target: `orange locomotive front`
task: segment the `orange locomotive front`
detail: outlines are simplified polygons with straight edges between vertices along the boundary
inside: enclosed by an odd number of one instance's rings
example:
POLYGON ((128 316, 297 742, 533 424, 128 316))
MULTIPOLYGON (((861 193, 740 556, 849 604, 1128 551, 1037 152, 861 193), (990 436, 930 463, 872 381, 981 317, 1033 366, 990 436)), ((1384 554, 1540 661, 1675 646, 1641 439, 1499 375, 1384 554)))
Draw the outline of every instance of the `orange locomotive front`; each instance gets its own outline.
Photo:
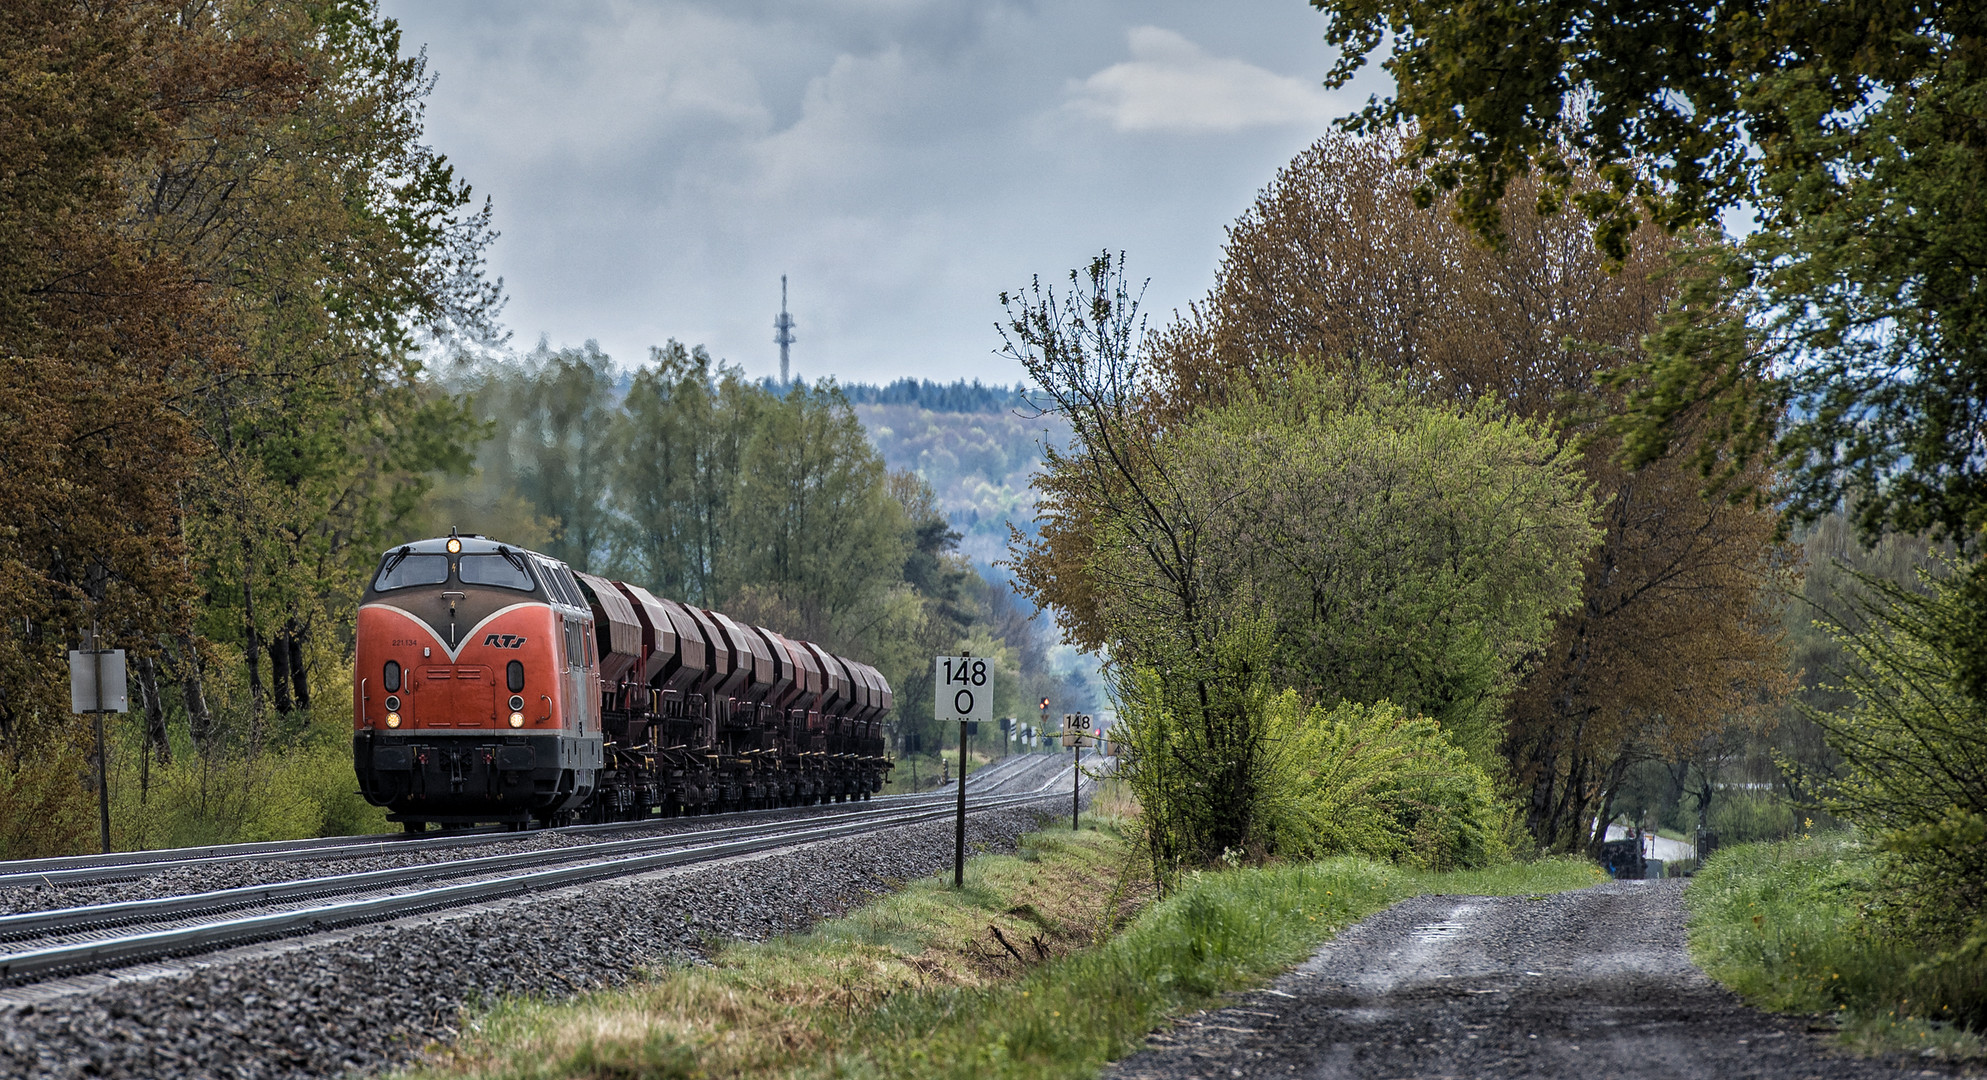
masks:
POLYGON ((474 536, 452 536, 403 545, 387 552, 361 600, 357 618, 354 756, 363 795, 413 832, 432 822, 445 824, 549 822, 568 813, 592 796, 602 767, 601 690, 592 613, 566 565, 541 555, 474 536))

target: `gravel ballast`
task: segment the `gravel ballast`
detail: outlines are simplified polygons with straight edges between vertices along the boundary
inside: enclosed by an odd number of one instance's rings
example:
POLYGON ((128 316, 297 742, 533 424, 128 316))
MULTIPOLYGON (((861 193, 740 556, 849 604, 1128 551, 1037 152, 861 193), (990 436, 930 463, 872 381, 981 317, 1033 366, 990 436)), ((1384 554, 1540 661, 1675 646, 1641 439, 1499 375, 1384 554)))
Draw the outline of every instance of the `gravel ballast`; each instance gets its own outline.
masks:
MULTIPOLYGON (((453 1039, 464 1004, 507 995, 563 995, 627 980, 645 966, 696 960, 715 938, 761 939, 798 930, 951 864, 954 825, 937 820, 844 839, 574 888, 180 963, 168 973, 120 981, 97 976, 76 980, 74 993, 48 986, 10 995, 19 1003, 0 1007, 0 1075, 39 1078, 134 1077, 302 1078, 374 1073, 408 1063, 429 1046, 453 1039)), ((973 851, 1007 851, 1054 809, 1053 800, 1038 808, 978 812, 968 820, 968 844, 973 851)))
MULTIPOLYGON (((252 859, 185 867, 110 882, 0 887, 0 915, 149 899, 420 865, 441 865, 465 859, 551 849, 581 849, 599 843, 704 830, 831 817, 853 811, 879 811, 928 804, 939 808, 948 800, 926 793, 916 796, 714 816, 659 819, 641 825, 594 831, 539 831, 463 844, 413 844, 383 836, 371 852, 331 858, 252 859)), ((986 784, 969 787, 969 795, 1012 794, 1030 790, 1066 766, 1066 760, 1049 754, 1009 765, 986 784)))

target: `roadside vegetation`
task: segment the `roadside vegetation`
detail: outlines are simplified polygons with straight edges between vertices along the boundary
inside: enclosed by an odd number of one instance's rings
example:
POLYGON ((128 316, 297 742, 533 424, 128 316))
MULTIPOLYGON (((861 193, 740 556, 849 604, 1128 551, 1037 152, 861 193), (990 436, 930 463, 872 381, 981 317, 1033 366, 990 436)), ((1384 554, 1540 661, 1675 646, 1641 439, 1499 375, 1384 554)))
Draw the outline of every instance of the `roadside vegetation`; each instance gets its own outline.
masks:
POLYGON ((1967 1025, 1978 1005, 1979 986, 1987 982, 1987 963, 1976 957, 1957 961, 1913 935, 1898 932, 1885 912, 1884 857, 1847 833, 1838 833, 1777 843, 1740 845, 1716 853, 1700 870, 1684 896, 1691 913, 1690 941, 1693 957, 1710 975, 1741 993, 1751 1004, 1768 1010, 1812 1014, 1839 1027, 1846 1042, 1859 1049, 1961 1059, 1987 1058, 1977 1019, 1967 1025))
MULTIPOLYGON (((949 874, 909 883, 903 890, 800 936, 761 943, 723 943, 709 964, 656 971, 631 986, 560 1002, 509 1001, 473 1018, 464 1039, 412 1077, 520 1080, 626 1077, 1085 1077, 1134 1048, 1166 1017, 1204 1006, 1222 992, 1258 983, 1298 961, 1343 927, 1400 899, 1423 892, 1486 894, 1538 893, 1592 885, 1599 874, 1585 861, 1553 860, 1441 875, 1351 856, 1253 869, 1224 866, 1187 874, 1170 896, 1158 900, 1132 820, 1094 817, 1080 833, 1052 826, 1028 836, 1015 856, 979 856, 968 863, 966 888, 950 889, 949 874)), ((1119 793, 1098 800, 1104 809, 1129 807, 1119 793)))

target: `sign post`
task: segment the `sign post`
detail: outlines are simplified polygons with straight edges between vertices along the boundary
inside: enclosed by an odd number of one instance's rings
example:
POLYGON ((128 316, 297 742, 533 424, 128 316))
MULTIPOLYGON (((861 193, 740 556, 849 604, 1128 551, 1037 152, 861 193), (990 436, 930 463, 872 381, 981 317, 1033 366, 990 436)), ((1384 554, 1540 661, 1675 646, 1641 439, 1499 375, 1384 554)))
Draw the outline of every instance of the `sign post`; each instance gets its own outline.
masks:
POLYGON ((123 713, 128 711, 128 690, 124 650, 101 650, 93 620, 88 650, 69 651, 72 712, 93 714, 101 846, 103 853, 111 852, 108 803, 107 772, 103 714, 107 711, 123 713))
POLYGON ((964 844, 966 808, 965 786, 968 743, 971 728, 981 721, 992 721, 992 665, 984 658, 972 658, 969 653, 959 656, 935 656, 935 690, 934 713, 939 720, 957 720, 960 725, 960 771, 955 829, 955 887, 963 886, 964 844))
POLYGON ((1080 764, 1081 750, 1089 741, 1088 730, 1092 717, 1088 714, 1063 714, 1063 742, 1073 748, 1073 775, 1072 832, 1079 830, 1081 773, 1080 764))

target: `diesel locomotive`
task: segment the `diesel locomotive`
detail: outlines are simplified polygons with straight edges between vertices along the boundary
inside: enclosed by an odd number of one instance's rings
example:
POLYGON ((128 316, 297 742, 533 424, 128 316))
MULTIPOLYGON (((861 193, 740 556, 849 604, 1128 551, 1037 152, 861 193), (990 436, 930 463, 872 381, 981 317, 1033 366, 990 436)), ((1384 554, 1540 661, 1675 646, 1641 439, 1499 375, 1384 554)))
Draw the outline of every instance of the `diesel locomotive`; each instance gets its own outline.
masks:
POLYGON ((485 823, 522 827, 869 798, 893 765, 884 752, 882 719, 894 704, 890 686, 874 667, 706 609, 658 597, 639 586, 578 572, 543 554, 475 535, 452 535, 405 544, 385 552, 357 608, 354 762, 363 795, 410 831, 485 823))

